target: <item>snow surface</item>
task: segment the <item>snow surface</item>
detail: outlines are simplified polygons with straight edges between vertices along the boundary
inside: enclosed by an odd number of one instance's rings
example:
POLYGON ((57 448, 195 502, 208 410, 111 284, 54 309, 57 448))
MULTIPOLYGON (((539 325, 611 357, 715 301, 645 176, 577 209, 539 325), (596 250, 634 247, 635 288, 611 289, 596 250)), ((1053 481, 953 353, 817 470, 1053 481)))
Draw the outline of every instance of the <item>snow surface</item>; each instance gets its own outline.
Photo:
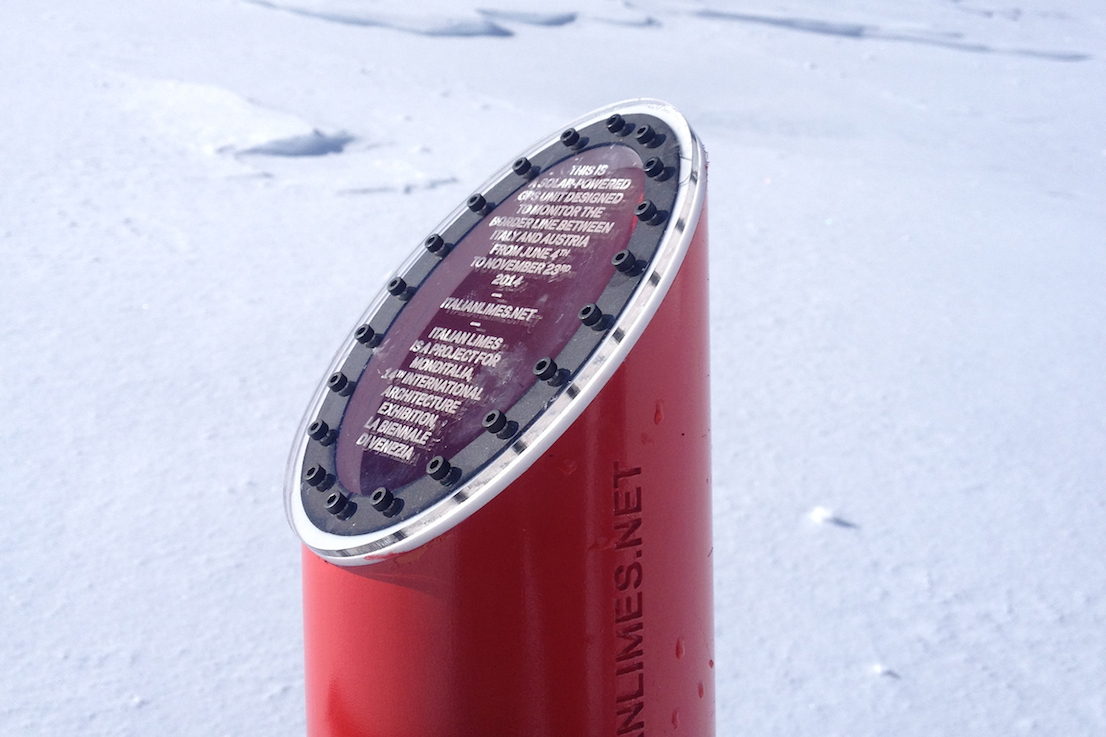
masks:
POLYGON ((647 95, 675 103, 703 139, 710 155, 718 709, 719 735, 1106 735, 1106 11, 1100 0, 768 0, 385 2, 346 0, 5 1, 0 7, 0 372, 3 606, 0 610, 0 733, 7 735, 298 735, 304 730, 298 544, 284 520, 281 480, 295 427, 329 359, 373 294, 431 226, 520 149, 574 117, 613 101, 647 95))

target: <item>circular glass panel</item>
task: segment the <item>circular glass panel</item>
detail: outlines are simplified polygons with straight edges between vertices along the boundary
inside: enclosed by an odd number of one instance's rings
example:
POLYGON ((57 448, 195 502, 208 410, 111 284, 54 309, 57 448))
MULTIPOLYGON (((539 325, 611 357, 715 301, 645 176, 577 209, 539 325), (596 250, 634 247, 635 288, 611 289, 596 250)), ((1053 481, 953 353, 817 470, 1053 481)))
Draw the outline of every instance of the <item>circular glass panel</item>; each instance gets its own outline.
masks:
POLYGON ((627 145, 613 144, 589 149, 565 160, 536 177, 498 205, 452 248, 445 268, 436 268, 413 293, 368 363, 343 416, 335 449, 338 482, 353 495, 368 495, 381 485, 393 490, 420 479, 433 456, 452 457, 484 431, 482 420, 491 410, 510 407, 536 382, 532 368, 542 357, 557 356, 579 328, 578 309, 598 299, 611 278, 611 258, 628 245, 638 220, 633 211, 642 200, 645 178, 641 156, 627 145))

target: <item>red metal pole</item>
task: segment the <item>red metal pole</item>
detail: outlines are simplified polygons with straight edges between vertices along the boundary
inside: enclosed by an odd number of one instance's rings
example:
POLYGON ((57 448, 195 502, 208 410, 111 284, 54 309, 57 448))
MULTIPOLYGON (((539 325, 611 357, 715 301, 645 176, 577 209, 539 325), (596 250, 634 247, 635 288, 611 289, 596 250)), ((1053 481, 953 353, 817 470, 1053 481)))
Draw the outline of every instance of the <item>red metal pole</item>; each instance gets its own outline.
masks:
POLYGON ((704 203, 676 277, 637 341, 584 410, 521 475, 470 516, 421 545, 366 566, 337 566, 304 548, 303 569, 308 734, 314 737, 427 737, 439 735, 602 737, 670 733, 703 736, 714 735, 714 709, 707 258, 707 223, 704 203))

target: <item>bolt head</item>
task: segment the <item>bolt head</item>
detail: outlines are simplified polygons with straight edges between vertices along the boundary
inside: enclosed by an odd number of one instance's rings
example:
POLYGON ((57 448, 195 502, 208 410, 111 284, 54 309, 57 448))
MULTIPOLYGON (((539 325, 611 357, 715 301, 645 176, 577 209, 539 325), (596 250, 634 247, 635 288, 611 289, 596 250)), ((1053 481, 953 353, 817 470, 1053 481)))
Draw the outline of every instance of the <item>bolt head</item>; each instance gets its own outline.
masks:
POLYGON ((505 414, 498 410, 494 410, 483 417, 482 426, 489 432, 495 434, 499 433, 507 424, 507 419, 505 414))
POLYGON ((481 194, 477 193, 470 196, 466 202, 467 207, 473 212, 478 214, 482 213, 487 204, 487 199, 481 194))
POLYGON ((335 491, 328 496, 324 503, 324 507, 327 511, 336 516, 340 514, 346 507, 349 501, 347 496, 341 492, 335 491))
POLYGON ((649 200, 644 200, 635 207, 634 214, 640 221, 649 221, 657 212, 657 207, 649 200))
POLYGON ((582 324, 589 327, 593 326, 599 322, 602 318, 603 314, 599 308, 595 303, 590 303, 581 308, 577 315, 582 324))
POLYGON ((439 455, 431 459, 426 466, 426 472, 432 479, 440 481, 448 476, 451 469, 449 462, 444 457, 439 455))
POLYGON ((317 486, 325 480, 327 474, 324 468, 320 465, 315 464, 304 473, 304 480, 311 486, 317 486))
POLYGON ((394 496, 386 487, 377 487, 368 497, 369 504, 378 511, 383 511, 389 508, 393 502, 394 496))
POLYGON ((405 281, 402 277, 397 276, 390 280, 386 288, 387 292, 395 296, 400 296, 406 291, 407 285, 405 281))
POLYGON ((557 366, 553 359, 549 357, 542 358, 534 365, 533 370, 534 375, 540 380, 545 381, 553 377, 557 371, 557 366))
POLYGON ((357 328, 354 335, 357 342, 369 347, 374 347, 380 343, 380 337, 369 324, 364 324, 357 328))
POLYGON ((336 372, 329 377, 327 383, 328 388, 333 391, 342 395, 348 394, 351 388, 351 383, 347 377, 341 372, 336 372))
POLYGON ((443 238, 438 234, 433 234, 425 239, 424 246, 430 253, 437 254, 441 254, 445 248, 445 243, 443 238))

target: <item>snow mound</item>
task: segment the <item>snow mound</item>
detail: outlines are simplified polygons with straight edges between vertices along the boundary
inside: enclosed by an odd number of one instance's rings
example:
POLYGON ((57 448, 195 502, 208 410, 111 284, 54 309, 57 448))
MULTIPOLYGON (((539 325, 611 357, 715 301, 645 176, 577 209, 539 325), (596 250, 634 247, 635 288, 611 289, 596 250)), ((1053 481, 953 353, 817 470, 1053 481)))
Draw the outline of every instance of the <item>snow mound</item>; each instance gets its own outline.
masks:
POLYGON ((328 135, 316 129, 307 135, 300 135, 274 140, 240 151, 242 155, 259 155, 293 157, 305 157, 322 156, 333 153, 340 153, 356 138, 344 132, 328 135))
POLYGON ((418 12, 397 12, 394 3, 354 2, 347 0, 302 0, 273 2, 269 0, 244 0, 249 3, 267 8, 282 10, 300 15, 347 25, 381 27, 430 37, 443 36, 478 37, 487 36, 511 36, 511 32, 485 18, 477 17, 458 17, 447 7, 426 7, 425 3, 418 12))
POLYGON ((706 8, 693 12, 700 18, 766 25, 801 32, 857 39, 868 39, 919 44, 966 52, 1023 56, 1066 62, 1084 61, 1092 58, 1086 53, 1025 48, 1009 48, 968 40, 959 32, 841 22, 810 18, 794 17, 782 17, 734 12, 706 8))
POLYGON ((532 12, 513 10, 485 9, 478 9, 479 13, 489 19, 538 26, 548 26, 552 27, 566 25, 573 22, 577 19, 577 13, 571 12, 560 13, 554 12, 532 12))
POLYGON ((264 107, 220 87, 173 80, 136 80, 129 85, 124 107, 145 118, 150 130, 163 137, 179 140, 189 147, 207 154, 247 151, 259 153, 273 153, 282 141, 287 150, 292 150, 289 141, 310 141, 319 138, 329 141, 339 140, 318 132, 313 125, 294 115, 264 107))

